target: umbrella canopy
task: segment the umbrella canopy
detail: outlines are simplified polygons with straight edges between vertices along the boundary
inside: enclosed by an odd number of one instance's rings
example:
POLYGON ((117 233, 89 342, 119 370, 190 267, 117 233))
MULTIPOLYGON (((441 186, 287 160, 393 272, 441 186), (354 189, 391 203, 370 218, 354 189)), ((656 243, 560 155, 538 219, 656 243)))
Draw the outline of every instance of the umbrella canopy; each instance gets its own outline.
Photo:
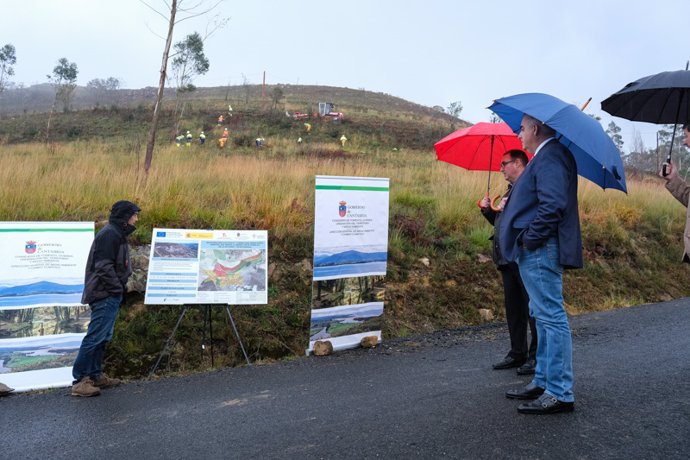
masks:
POLYGON ((618 149, 597 121, 584 113, 577 107, 550 95, 539 93, 525 93, 495 100, 489 108, 506 122, 515 132, 519 131, 523 115, 527 114, 542 122, 556 131, 558 140, 570 150, 576 160, 578 174, 604 188, 614 188, 627 193, 623 164, 618 149))
POLYGON ((690 71, 686 70, 679 71, 668 71, 645 77, 628 84, 622 89, 601 102, 601 108, 609 114, 633 121, 640 121, 658 124, 671 124, 684 123, 690 121, 690 71))
POLYGON ((513 149, 522 149, 521 141, 508 125, 504 123, 493 123, 481 122, 469 127, 455 131, 434 144, 438 160, 453 164, 469 170, 492 171, 500 171, 502 156, 506 151, 513 149))

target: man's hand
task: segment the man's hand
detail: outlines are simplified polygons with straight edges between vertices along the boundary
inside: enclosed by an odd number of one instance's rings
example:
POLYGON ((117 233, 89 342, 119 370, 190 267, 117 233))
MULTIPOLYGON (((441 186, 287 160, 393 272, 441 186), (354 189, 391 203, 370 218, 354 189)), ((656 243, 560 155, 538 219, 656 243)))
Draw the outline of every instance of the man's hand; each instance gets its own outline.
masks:
POLYGON ((478 202, 478 206, 483 210, 489 209, 491 202, 489 195, 487 194, 478 202))

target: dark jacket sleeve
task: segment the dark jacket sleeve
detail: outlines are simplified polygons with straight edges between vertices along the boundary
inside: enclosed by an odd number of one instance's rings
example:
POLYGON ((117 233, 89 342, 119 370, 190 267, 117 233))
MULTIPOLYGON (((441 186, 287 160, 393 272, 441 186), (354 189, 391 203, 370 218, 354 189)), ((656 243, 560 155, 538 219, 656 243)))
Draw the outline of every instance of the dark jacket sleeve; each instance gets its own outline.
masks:
POLYGON ((558 226, 568 205, 568 184, 573 180, 577 180, 575 171, 571 171, 568 165, 566 156, 561 154, 560 150, 544 152, 544 157, 540 159, 543 163, 541 166, 546 173, 535 176, 538 203, 536 214, 526 230, 522 234, 520 238, 524 247, 530 251, 543 246, 549 238, 558 234, 558 226))
POLYGON ((480 211, 482 214, 487 220, 491 225, 494 225, 496 216, 496 212, 494 211, 490 208, 485 208, 487 209, 480 208, 480 211))

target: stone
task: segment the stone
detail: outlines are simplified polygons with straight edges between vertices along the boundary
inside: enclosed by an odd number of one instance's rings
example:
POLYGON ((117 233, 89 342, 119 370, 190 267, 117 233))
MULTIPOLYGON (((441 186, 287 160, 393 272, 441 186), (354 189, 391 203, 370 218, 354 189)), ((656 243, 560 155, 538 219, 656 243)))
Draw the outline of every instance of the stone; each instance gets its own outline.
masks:
POLYGON ((329 341, 316 341, 313 347, 313 351, 314 355, 319 356, 325 356, 329 355, 333 353, 333 344, 329 341))
POLYGON ((490 309, 482 308, 478 310, 479 312, 480 318, 485 322, 489 322, 493 320, 494 316, 493 312, 490 309))
POLYGON ((430 266, 430 262, 429 258, 424 257, 419 259, 419 262, 426 267, 428 267, 430 266))
POLYGON ((480 263, 485 263, 492 262, 492 258, 487 256, 483 254, 478 254, 477 257, 477 261, 480 263))
POLYGON ((361 339, 360 343, 361 347, 366 348, 375 348, 378 343, 378 337, 376 336, 366 336, 361 339))

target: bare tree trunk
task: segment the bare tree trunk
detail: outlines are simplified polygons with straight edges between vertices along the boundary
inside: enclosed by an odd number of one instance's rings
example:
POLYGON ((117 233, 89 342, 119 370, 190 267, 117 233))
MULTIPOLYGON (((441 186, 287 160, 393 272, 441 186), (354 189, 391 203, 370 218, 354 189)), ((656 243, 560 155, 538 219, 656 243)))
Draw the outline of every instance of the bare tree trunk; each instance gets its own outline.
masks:
POLYGON ((51 110, 49 114, 46 131, 46 144, 49 144, 50 140, 50 130, 52 118, 54 113, 56 104, 57 96, 56 96, 51 107, 51 110))
POLYGON ((153 117, 148 135, 147 148, 146 150, 144 170, 147 177, 151 165, 157 129, 160 113, 161 104, 164 92, 168 61, 170 48, 171 46, 178 0, 172 0, 170 6, 170 10, 169 27, 161 65, 159 85, 156 102, 154 108, 153 117))

